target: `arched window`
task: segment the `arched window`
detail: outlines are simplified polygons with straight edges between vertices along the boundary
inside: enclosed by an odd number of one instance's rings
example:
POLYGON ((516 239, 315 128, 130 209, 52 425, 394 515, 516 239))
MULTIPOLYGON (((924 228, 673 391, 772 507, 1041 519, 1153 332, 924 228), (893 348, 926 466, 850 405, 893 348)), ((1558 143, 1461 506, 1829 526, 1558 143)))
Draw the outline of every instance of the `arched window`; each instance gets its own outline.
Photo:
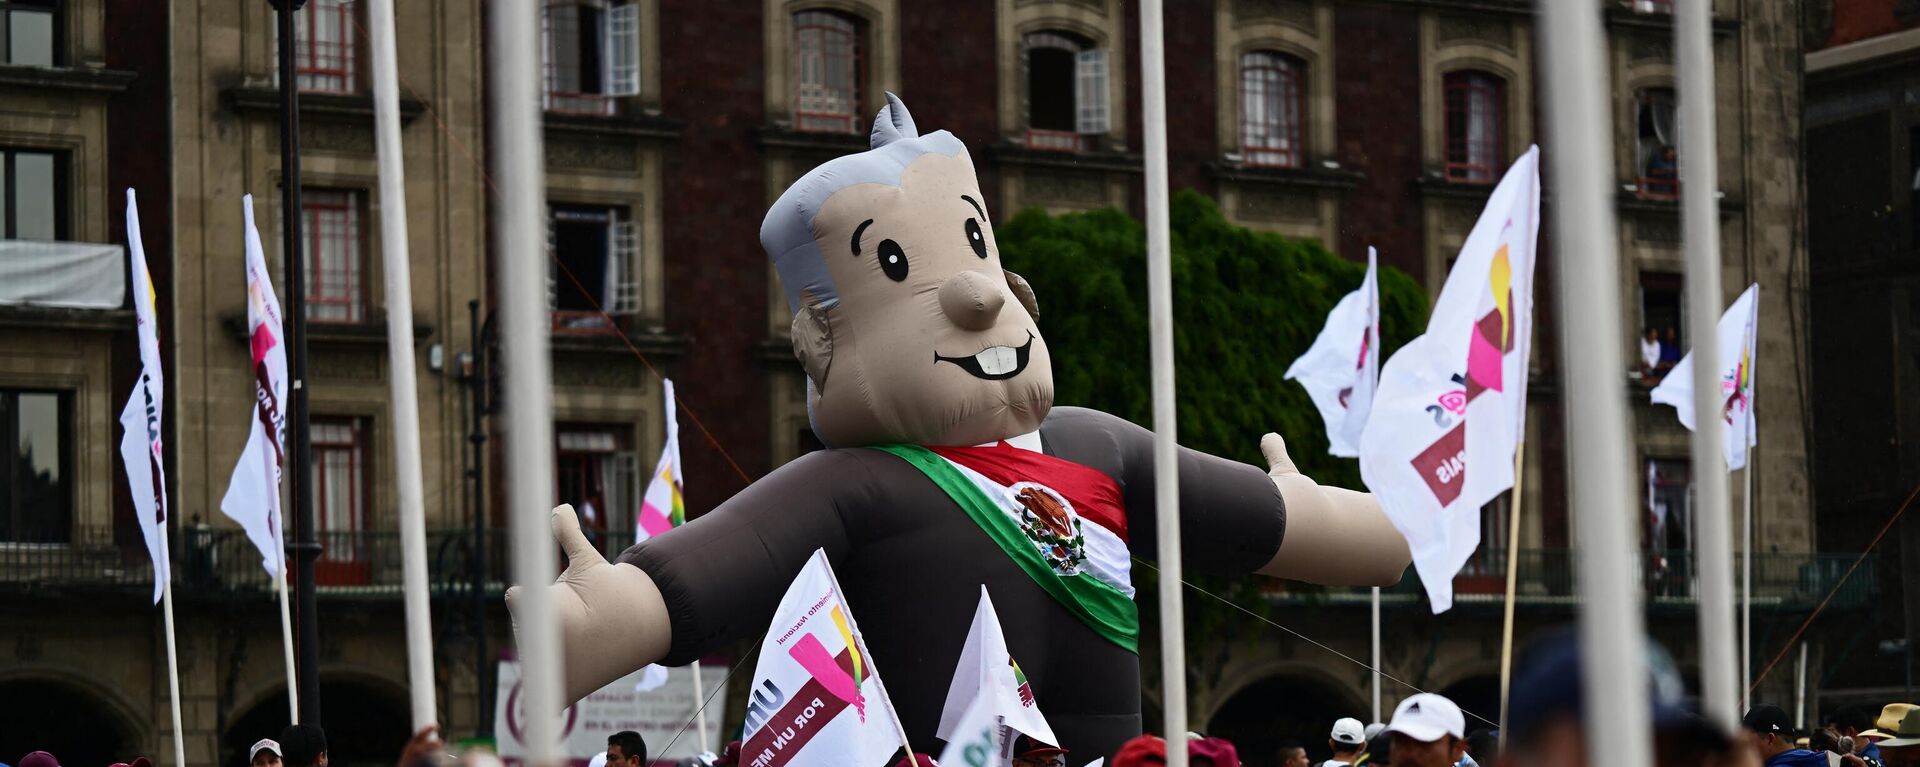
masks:
POLYGON ((1028 143, 1029 148, 1059 151, 1080 151, 1089 147, 1093 136, 1108 132, 1108 78, 1106 52, 1083 38, 1069 33, 1049 30, 1031 33, 1024 38, 1025 93, 1028 143))
POLYGON ((795 129, 806 131, 845 133, 857 132, 857 114, 860 104, 862 55, 858 20, 844 14, 820 10, 809 10, 793 14, 793 104, 795 129))
POLYGON ((1637 170, 1640 177, 1638 185, 1642 196, 1654 198, 1672 198, 1678 195, 1677 157, 1675 125, 1675 92, 1667 88, 1648 88, 1637 93, 1637 170))
POLYGON ((1504 81, 1495 75, 1477 71, 1457 71, 1444 77, 1445 139, 1445 173, 1448 180, 1489 184, 1496 180, 1505 138, 1504 81))
POLYGON ((1299 167, 1303 160, 1302 129, 1305 64, 1294 57, 1270 51, 1254 51, 1243 55, 1240 62, 1241 148, 1247 164, 1282 167, 1299 167))

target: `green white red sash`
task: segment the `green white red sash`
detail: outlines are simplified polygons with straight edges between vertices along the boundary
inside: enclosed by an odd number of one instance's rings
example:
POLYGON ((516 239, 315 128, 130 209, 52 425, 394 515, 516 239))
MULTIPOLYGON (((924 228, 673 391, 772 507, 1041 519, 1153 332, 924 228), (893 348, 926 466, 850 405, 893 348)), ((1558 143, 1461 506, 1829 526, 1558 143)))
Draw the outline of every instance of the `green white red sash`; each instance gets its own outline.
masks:
POLYGON ((876 446, 907 461, 945 491, 1031 579, 1096 633, 1127 650, 1137 652, 1139 625, 1130 577, 1130 556, 1126 541, 1125 511, 1119 488, 1111 478, 1092 468, 1004 443, 980 447, 926 447, 914 445, 876 446))

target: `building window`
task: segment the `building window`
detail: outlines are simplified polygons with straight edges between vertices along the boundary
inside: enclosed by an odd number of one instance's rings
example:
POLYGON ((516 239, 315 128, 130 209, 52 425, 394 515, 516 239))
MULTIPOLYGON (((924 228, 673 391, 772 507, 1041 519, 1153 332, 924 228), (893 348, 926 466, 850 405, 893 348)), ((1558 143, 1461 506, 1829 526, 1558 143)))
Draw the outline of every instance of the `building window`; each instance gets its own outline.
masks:
POLYGON ((861 93, 861 53, 859 25, 855 18, 841 13, 815 10, 796 13, 793 17, 793 93, 794 125, 797 130, 837 133, 853 133, 857 131, 856 117, 861 93))
POLYGON ((1639 275, 1641 320, 1639 345, 1639 367, 1643 380, 1651 384, 1659 381, 1679 360, 1683 353, 1684 319, 1682 300, 1684 281, 1680 274, 1657 272, 1643 272, 1639 275))
POLYGON ((365 316, 365 292, 363 284, 365 240, 361 225, 363 194, 356 190, 302 190, 303 228, 306 240, 306 260, 307 316, 312 321, 348 323, 364 321, 365 316))
POLYGON ((543 13, 543 52, 545 64, 545 108, 552 112, 595 115, 616 115, 616 97, 639 94, 639 7, 637 3, 615 3, 608 0, 548 0, 543 13))
POLYGON ((560 501, 573 505, 587 534, 605 552, 616 553, 632 543, 632 533, 638 512, 637 469, 636 457, 630 450, 629 429, 621 426, 586 424, 563 424, 555 429, 556 488, 560 501))
POLYGON ((59 58, 60 3, 56 0, 0 0, 0 63, 19 66, 54 67, 59 58))
POLYGON ((8 390, 0 389, 0 463, 4 464, 6 481, 0 489, 0 542, 31 543, 58 543, 71 541, 73 507, 71 438, 72 426, 71 395, 63 392, 8 390))
POLYGON ((1638 188, 1643 197, 1662 199, 1677 198, 1679 186, 1675 126, 1675 93, 1671 89, 1657 88, 1640 91, 1637 96, 1637 165, 1640 175, 1638 188))
POLYGON ((619 207, 568 205, 554 205, 549 208, 549 247, 550 251, 549 304, 553 311, 553 332, 600 333, 612 331, 602 314, 614 316, 633 315, 639 312, 639 259, 637 234, 628 209, 619 207))
POLYGON ((1107 52, 1078 36, 1056 31, 1043 31, 1027 35, 1024 41, 1024 58, 1028 148, 1056 151, 1080 151, 1094 147, 1098 136, 1109 131, 1107 52))
POLYGON ((1294 57, 1269 51, 1256 51, 1243 55, 1241 61, 1241 148, 1247 164, 1293 168, 1302 165, 1303 149, 1301 141, 1303 116, 1302 99, 1305 65, 1294 57))
POLYGON ((67 239, 65 157, 62 153, 43 150, 0 148, 0 239, 56 241, 67 239))
POLYGON ((367 476, 368 428, 364 419, 314 417, 311 423, 311 459, 313 472, 316 531, 322 547, 317 576, 323 585, 368 583, 368 516, 370 483, 367 476))
POLYGON ((356 20, 357 4, 351 0, 309 0, 295 17, 297 26, 296 78, 301 91, 350 93, 358 91, 357 75, 356 20))
POLYGON ((1649 576, 1653 593, 1662 596, 1689 596, 1691 592, 1693 564, 1691 560, 1693 528, 1691 466, 1687 460, 1650 459, 1646 461, 1647 498, 1646 541, 1649 552, 1649 576))
POLYGON ((1462 71, 1447 74, 1444 79, 1445 139, 1445 175, 1448 180, 1475 183, 1491 183, 1496 180, 1500 151, 1504 141, 1505 126, 1503 109, 1504 83, 1500 78, 1478 71, 1462 71))

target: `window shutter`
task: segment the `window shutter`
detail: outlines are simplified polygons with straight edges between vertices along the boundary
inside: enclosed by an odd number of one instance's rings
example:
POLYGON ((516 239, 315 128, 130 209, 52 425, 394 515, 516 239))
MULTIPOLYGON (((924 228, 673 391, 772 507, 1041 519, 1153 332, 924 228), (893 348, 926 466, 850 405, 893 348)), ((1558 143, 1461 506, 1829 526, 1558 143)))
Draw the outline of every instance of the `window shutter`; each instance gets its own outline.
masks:
POLYGON ((608 314, 633 315, 640 311, 640 270, 639 247, 635 223, 622 217, 615 220, 611 225, 611 262, 607 273, 609 298, 606 304, 608 314))
POLYGON ((639 49, 639 6, 636 2, 608 8, 605 28, 606 96, 631 96, 640 94, 639 49))
POLYGON ((1076 82, 1077 132, 1083 134, 1103 134, 1109 132, 1108 101, 1108 80, 1107 51, 1095 48, 1078 52, 1076 82))

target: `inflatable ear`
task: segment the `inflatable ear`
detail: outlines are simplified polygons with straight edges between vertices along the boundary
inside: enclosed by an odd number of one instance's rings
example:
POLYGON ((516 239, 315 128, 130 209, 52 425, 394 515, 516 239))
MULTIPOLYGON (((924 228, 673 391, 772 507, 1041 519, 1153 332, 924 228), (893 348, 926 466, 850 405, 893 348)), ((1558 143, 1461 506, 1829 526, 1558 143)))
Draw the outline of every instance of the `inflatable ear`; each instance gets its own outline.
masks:
POLYGON ((1035 294, 1027 281, 1019 275, 1009 270, 1003 270, 1007 282, 1019 303, 1033 319, 1037 320, 1039 315, 1035 294))
POLYGON ((871 149, 877 149, 899 140, 916 138, 920 135, 910 113, 897 96, 887 91, 886 98, 888 103, 882 107, 874 119, 870 139, 871 149))
POLYGON ((818 304, 810 304, 801 311, 795 313, 790 331, 795 355, 816 389, 823 389, 831 361, 833 344, 827 309, 823 308, 818 304))

